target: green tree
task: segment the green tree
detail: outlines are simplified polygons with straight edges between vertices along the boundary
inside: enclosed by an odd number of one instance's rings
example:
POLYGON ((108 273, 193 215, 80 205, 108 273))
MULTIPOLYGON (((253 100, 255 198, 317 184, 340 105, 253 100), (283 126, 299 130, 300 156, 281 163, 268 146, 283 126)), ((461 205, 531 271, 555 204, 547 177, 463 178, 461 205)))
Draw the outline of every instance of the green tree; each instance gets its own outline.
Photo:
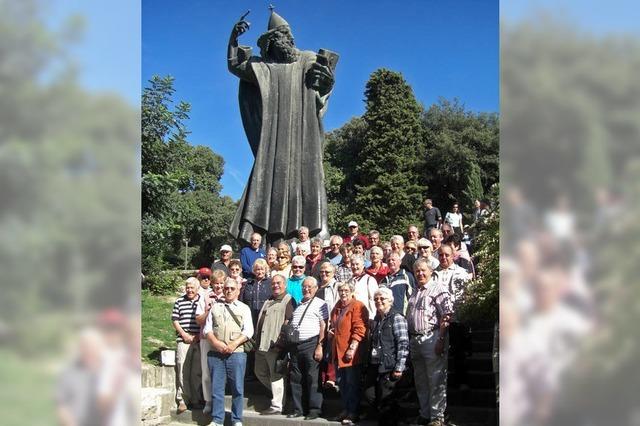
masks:
POLYGON ((417 221, 422 189, 419 176, 419 154, 423 149, 423 128, 421 124, 422 109, 415 97, 412 90, 400 73, 381 69, 372 74, 365 88, 366 104, 366 111, 363 117, 366 124, 366 129, 359 152, 354 179, 355 186, 354 201, 362 217, 375 224, 384 235, 404 233, 408 224, 417 221))
POLYGON ((166 267, 183 265, 185 253, 191 266, 210 264, 212 249, 227 240, 227 229, 233 217, 235 205, 230 198, 220 196, 224 159, 207 147, 190 145, 187 139, 189 133, 185 123, 189 118, 190 105, 183 101, 174 104, 173 97, 175 93, 173 77, 154 76, 143 91, 142 100, 142 258, 143 273, 153 274, 166 267), (184 250, 183 238, 189 239, 190 250, 186 254, 184 250))
POLYGON ((442 98, 438 103, 431 106, 423 116, 427 140, 425 154, 423 158, 424 166, 423 182, 429 189, 429 197, 433 199, 435 204, 445 210, 456 201, 462 204, 463 210, 470 211, 474 200, 482 198, 499 179, 499 125, 497 113, 473 113, 466 110, 458 100, 448 101, 442 98))

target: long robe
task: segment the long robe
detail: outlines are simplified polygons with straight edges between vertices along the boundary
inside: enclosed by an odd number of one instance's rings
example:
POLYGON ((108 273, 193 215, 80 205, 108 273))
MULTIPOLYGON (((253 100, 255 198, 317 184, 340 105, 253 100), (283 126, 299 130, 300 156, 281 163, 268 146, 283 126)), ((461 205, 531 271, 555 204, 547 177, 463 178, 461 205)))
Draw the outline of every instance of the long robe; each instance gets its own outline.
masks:
POLYGON ((298 228, 303 225, 308 227, 311 235, 326 233, 327 207, 322 159, 324 133, 321 118, 325 111, 328 95, 322 97, 305 83, 306 72, 317 58, 314 52, 301 52, 298 60, 290 64, 268 63, 256 57, 252 57, 233 72, 241 78, 239 94, 240 108, 245 130, 255 158, 254 165, 230 230, 231 234, 240 241, 249 241, 252 233, 257 232, 266 235, 269 242, 296 237, 298 228))

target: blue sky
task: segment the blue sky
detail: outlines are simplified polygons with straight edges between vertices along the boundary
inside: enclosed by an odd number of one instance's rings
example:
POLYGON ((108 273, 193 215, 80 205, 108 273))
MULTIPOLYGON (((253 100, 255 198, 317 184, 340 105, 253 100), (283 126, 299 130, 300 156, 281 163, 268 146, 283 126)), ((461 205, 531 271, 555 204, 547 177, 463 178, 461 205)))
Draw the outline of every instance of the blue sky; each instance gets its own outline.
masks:
MULTIPOLYGON (((418 0, 395 3, 384 1, 338 1, 308 2, 288 0, 275 2, 276 11, 290 23, 298 47, 304 50, 330 49, 340 54, 333 94, 324 120, 325 130, 337 129, 351 118, 364 112, 364 87, 371 73, 382 67, 401 72, 414 90, 418 100, 428 106, 440 97, 460 99, 468 109, 476 111, 499 111, 499 78, 498 3, 493 0, 475 0, 448 2, 418 0)), ((158 0, 143 0, 142 8, 142 84, 146 83, 153 74, 175 76, 176 99, 189 102, 192 106, 191 118, 187 124, 192 133, 189 138, 192 144, 207 145, 224 157, 223 194, 239 198, 252 167, 253 159, 243 131, 237 103, 238 80, 226 69, 226 49, 230 31, 241 15, 251 8, 247 19, 251 24, 250 30, 241 37, 240 43, 254 47, 254 54, 258 54, 257 39, 267 28, 269 2, 264 1, 158 0)))

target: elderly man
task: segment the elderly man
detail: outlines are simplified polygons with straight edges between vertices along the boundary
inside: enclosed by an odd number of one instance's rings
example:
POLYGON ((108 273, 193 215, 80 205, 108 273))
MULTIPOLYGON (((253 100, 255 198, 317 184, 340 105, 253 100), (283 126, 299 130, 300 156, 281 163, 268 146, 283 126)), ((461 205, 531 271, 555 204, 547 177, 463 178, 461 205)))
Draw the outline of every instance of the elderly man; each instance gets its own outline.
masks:
POLYGON ((337 235, 333 235, 330 239, 330 248, 329 252, 325 256, 326 260, 327 259, 335 266, 339 265, 342 261, 342 256, 340 252, 340 248, 343 243, 343 238, 337 235))
POLYGON ((258 40, 260 57, 251 56, 251 48, 238 45, 238 37, 249 29, 249 23, 242 19, 234 25, 229 39, 227 59, 229 71, 240 79, 239 96, 240 110, 245 131, 255 159, 255 163, 230 230, 234 237, 246 240, 252 231, 266 230, 269 242, 291 238, 297 229, 303 224, 309 227, 312 235, 328 236, 327 207, 322 159, 324 135, 321 119, 325 111, 334 82, 334 71, 338 55, 325 50, 318 54, 308 51, 301 51, 296 48, 289 24, 272 9, 267 31, 258 40))
POLYGON ((305 226, 301 226, 298 230, 298 242, 292 242, 292 246, 294 253, 297 252, 297 248, 300 246, 304 248, 307 254, 311 252, 311 241, 309 237, 309 229, 305 226))
POLYGON ((240 252, 240 259, 242 267, 243 277, 247 279, 254 278, 252 268, 255 261, 260 258, 266 258, 266 254, 264 250, 260 247, 262 240, 262 236, 258 233, 254 233, 251 235, 250 246, 244 247, 240 252))
POLYGON ((407 232, 407 238, 408 236, 407 242, 409 241, 413 241, 417 243, 417 242, 420 237, 419 231, 417 226, 415 225, 409 225, 407 232))
POLYGON ((395 235, 391 237, 391 246, 392 252, 396 253, 400 256, 401 262, 401 267, 406 270, 410 272, 413 270, 413 264, 415 260, 414 256, 405 252, 404 238, 400 235, 395 235))
POLYGON ((224 400, 226 382, 229 381, 231 387, 232 397, 231 419, 233 425, 242 424, 244 397, 244 380, 247 356, 244 350, 243 344, 254 335, 254 330, 250 307, 237 300, 239 295, 239 285, 235 280, 227 279, 223 288, 224 299, 213 304, 204 326, 204 333, 212 348, 208 355, 208 365, 212 388, 212 412, 213 424, 216 426, 224 424, 225 413, 224 400))
POLYGON ((394 298, 390 289, 383 287, 375 291, 374 298, 377 311, 372 328, 369 361, 365 383, 365 397, 372 406, 377 408, 379 413, 378 425, 397 425, 399 408, 397 404, 397 396, 394 391, 397 384, 406 368, 406 364, 409 354, 409 340, 407 322, 403 315, 393 309, 394 298))
POLYGON ((442 223, 442 216, 440 210, 436 207, 434 207, 431 199, 425 199, 423 204, 424 208, 425 235, 429 235, 429 230, 436 228, 436 229, 440 227, 442 223))
POLYGON ((429 230, 428 237, 432 244, 432 248, 433 252, 436 256, 441 246, 443 239, 443 234, 441 230, 433 228, 429 230))
POLYGON ((305 273, 306 265, 306 259, 302 256, 294 256, 292 260, 291 271, 291 275, 288 279, 286 291, 289 293, 298 305, 302 299, 303 295, 302 288, 302 282, 306 277, 305 273))
POLYGON ((378 230, 371 230, 369 233, 369 239, 371 246, 372 247, 376 246, 380 246, 381 242, 380 239, 380 234, 378 230))
POLYGON ((322 299, 315 297, 318 287, 317 280, 311 276, 304 279, 302 287, 303 297, 300 304, 294 311, 291 323, 299 332, 299 342, 290 345, 291 365, 290 379, 293 402, 293 411, 286 418, 297 418, 303 416, 303 405, 302 396, 306 395, 308 399, 308 412, 304 420, 312 420, 319 417, 322 406, 323 398, 318 385, 319 373, 319 364, 323 357, 323 346, 327 322, 329 315, 327 305, 322 299))
POLYGON ((453 304, 448 289, 437 280, 425 259, 421 258, 414 263, 414 271, 417 282, 418 288, 410 298, 406 317, 410 336, 410 351, 414 372, 415 384, 420 406, 420 414, 415 423, 433 426, 444 426, 444 412, 446 407, 448 327, 450 319, 453 313, 453 304))
POLYGON ((223 270, 229 276, 229 269, 228 271, 229 263, 232 258, 233 253, 230 245, 225 244, 220 247, 220 259, 212 263, 211 270, 223 270))
POLYGON ((187 404, 195 404, 202 400, 200 395, 201 375, 199 336, 200 328, 196 321, 196 310, 199 297, 198 292, 200 285, 198 279, 191 277, 185 282, 185 294, 175 301, 171 317, 173 326, 176 331, 176 340, 177 344, 176 355, 176 401, 178 405, 177 412, 181 413, 187 410, 187 404))
POLYGON ((211 378, 208 372, 208 363, 207 354, 212 349, 210 344, 204 333, 204 326, 212 305, 218 301, 224 299, 223 292, 224 284, 227 280, 227 276, 223 270, 213 270, 210 289, 209 292, 200 296, 196 310, 196 321, 200 328, 200 333, 199 337, 200 343, 200 359, 202 375, 202 390, 205 402, 205 406, 202 411, 209 414, 212 408, 211 401, 212 397, 211 392, 211 378))
POLYGON ((284 380, 282 374, 276 370, 276 363, 285 351, 284 344, 280 338, 280 332, 284 323, 291 320, 293 313, 293 301, 290 295, 286 293, 286 281, 284 277, 276 274, 270 282, 272 294, 264 304, 259 314, 256 332, 256 338, 257 350, 255 356, 255 374, 260 382, 271 391, 272 397, 270 407, 260 413, 264 415, 281 414, 284 402, 284 380))
POLYGON ((353 254, 351 257, 351 267, 353 276, 352 280, 355 288, 354 297, 361 302, 367 307, 369 313, 369 317, 372 321, 375 315, 375 307, 373 299, 373 295, 378 288, 378 283, 373 277, 365 272, 364 267, 364 259, 361 255, 353 254))
POLYGON ((414 291, 416 287, 414 278, 411 272, 409 272, 401 267, 401 260, 399 254, 396 252, 392 252, 389 256, 388 265, 389 271, 387 276, 381 281, 380 285, 390 289, 393 295, 393 306, 394 310, 403 314, 406 312, 408 299, 414 291))
MULTIPOLYGON (((465 269, 454 263, 454 249, 449 245, 442 244, 439 254, 440 264, 437 270, 439 284, 449 290, 454 307, 454 311, 458 311, 463 302, 465 288, 470 276, 465 269)), ((457 385, 464 389, 468 387, 467 378, 466 355, 471 352, 471 343, 469 329, 467 325, 459 321, 454 315, 450 322, 450 342, 456 373, 457 385)))
POLYGON ((364 234, 359 232, 359 227, 358 223, 354 221, 350 221, 348 224, 348 228, 349 232, 343 239, 343 243, 352 243, 357 237, 363 241, 365 250, 369 249, 371 245, 368 239, 364 234))

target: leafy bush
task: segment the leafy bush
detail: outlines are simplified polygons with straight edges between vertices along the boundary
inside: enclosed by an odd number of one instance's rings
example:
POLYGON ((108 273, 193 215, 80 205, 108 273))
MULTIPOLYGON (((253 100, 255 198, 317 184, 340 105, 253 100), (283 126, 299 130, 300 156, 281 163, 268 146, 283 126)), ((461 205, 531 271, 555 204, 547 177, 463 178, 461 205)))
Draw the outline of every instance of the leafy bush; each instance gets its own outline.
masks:
POLYGON ((487 218, 480 225, 475 244, 477 248, 475 255, 478 259, 478 265, 477 269, 478 277, 467 285, 464 304, 461 308, 459 314, 461 318, 468 322, 481 321, 497 321, 499 312, 499 264, 500 252, 499 235, 500 216, 498 200, 498 186, 494 184, 491 204, 495 207, 487 218))
POLYGON ((145 277, 144 288, 148 289, 151 294, 156 295, 172 295, 179 291, 182 288, 184 281, 182 274, 178 271, 160 271, 162 272, 145 277))

